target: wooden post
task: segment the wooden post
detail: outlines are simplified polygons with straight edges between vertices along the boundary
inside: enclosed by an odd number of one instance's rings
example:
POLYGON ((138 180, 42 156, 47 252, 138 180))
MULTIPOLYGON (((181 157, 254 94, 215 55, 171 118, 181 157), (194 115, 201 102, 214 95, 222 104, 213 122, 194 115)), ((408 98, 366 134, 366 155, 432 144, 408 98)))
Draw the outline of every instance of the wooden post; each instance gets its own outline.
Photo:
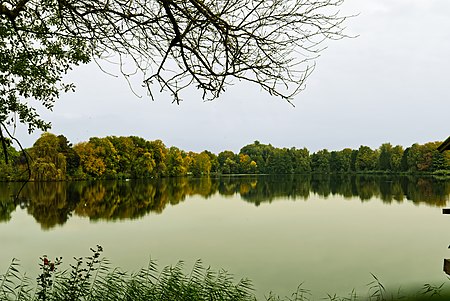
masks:
POLYGON ((450 259, 444 259, 444 264, 443 268, 444 272, 448 275, 450 275, 450 259))

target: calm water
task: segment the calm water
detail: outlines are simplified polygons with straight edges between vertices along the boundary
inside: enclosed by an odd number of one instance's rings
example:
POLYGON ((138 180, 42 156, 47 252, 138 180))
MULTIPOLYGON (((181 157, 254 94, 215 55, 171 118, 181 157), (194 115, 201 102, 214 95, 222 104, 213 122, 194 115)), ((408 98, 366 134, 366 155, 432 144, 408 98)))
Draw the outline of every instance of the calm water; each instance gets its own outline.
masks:
POLYGON ((366 294, 372 273, 378 276, 384 284, 395 289, 425 283, 450 284, 443 270, 443 260, 450 257, 450 215, 442 215, 442 208, 449 206, 450 182, 423 178, 354 177, 236 177, 216 179, 170 179, 141 182, 124 182, 28 183, 17 200, 13 197, 21 185, 0 183, 0 274, 4 272, 13 257, 20 259, 24 270, 34 277, 38 272, 38 257, 46 253, 49 257, 63 256, 67 265, 73 256, 89 255, 89 247, 99 244, 105 248, 104 254, 115 265, 132 272, 147 265, 149 258, 157 259, 160 266, 173 264, 184 259, 187 271, 198 258, 214 269, 224 268, 234 274, 236 278, 248 277, 252 280, 259 298, 271 291, 283 296, 291 294, 301 282, 318 299, 329 293, 344 296, 354 289, 361 294, 366 294))

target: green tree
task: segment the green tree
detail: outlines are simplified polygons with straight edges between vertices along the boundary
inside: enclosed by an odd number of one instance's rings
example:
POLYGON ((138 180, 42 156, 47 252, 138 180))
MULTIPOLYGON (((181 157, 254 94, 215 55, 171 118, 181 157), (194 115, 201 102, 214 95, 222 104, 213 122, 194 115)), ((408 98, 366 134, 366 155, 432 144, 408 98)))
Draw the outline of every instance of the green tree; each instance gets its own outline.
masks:
POLYGON ((245 174, 253 174, 257 172, 257 163, 251 159, 249 155, 240 153, 242 154, 239 154, 239 172, 245 174))
POLYGON ((378 162, 378 158, 379 156, 377 151, 371 149, 370 147, 366 146, 360 146, 357 153, 355 165, 356 171, 372 171, 376 170, 378 162))
POLYGON ((57 180, 65 180, 67 171, 66 168, 66 156, 61 151, 60 144, 60 140, 56 135, 46 132, 44 132, 35 142, 30 150, 30 154, 32 158, 31 171, 32 179, 40 181, 57 180))
POLYGON ((92 146, 94 148, 94 152, 97 157, 101 158, 105 165, 105 171, 103 174, 104 178, 112 179, 116 178, 119 171, 120 166, 119 165, 119 161, 120 157, 118 152, 111 141, 109 137, 102 138, 94 137, 89 138, 89 142, 92 146))
POLYGON ((291 151, 293 162, 293 172, 297 174, 306 173, 310 172, 311 170, 311 159, 309 151, 307 148, 297 149, 292 147, 291 151))
POLYGON ((421 160, 422 154, 421 146, 419 144, 415 143, 408 149, 407 154, 405 168, 406 166, 407 171, 413 172, 417 172, 419 169, 418 164, 421 160))
POLYGON ((168 150, 164 144, 161 140, 150 141, 148 147, 153 156, 153 157, 155 164, 154 175, 159 177, 162 176, 166 176, 167 174, 166 157, 167 159, 168 150))
POLYGON ((133 175, 133 171, 137 164, 136 165, 137 158, 143 154, 145 150, 140 150, 138 145, 133 141, 132 137, 124 137, 108 136, 108 139, 112 144, 117 153, 117 163, 116 170, 118 178, 127 178, 136 177, 133 175))
POLYGON ((340 161, 341 169, 342 172, 350 172, 352 169, 352 156, 353 152, 350 148, 346 148, 338 152, 338 157, 340 161))
POLYGON ((436 151, 437 152, 433 152, 432 165, 431 169, 432 171, 445 170, 447 169, 446 159, 443 153, 436 151))
POLYGON ((351 157, 350 169, 354 172, 357 171, 356 164, 357 159, 359 150, 352 150, 351 157))
POLYGON ((193 160, 190 167, 190 172, 195 176, 209 175, 211 170, 211 162, 210 158, 206 152, 203 152, 199 154, 192 153, 190 154, 193 159, 193 160))
POLYGON ((402 160, 404 151, 402 146, 398 145, 397 145, 392 148, 391 157, 391 163, 390 161, 391 168, 393 171, 398 172, 402 170, 402 160))
POLYGON ((271 145, 263 144, 256 140, 253 144, 246 145, 240 149, 240 154, 244 154, 249 155, 252 160, 255 161, 259 173, 271 173, 268 169, 268 165, 269 159, 273 154, 275 148, 271 145))
POLYGON ((58 151, 64 155, 66 159, 66 171, 67 175, 72 176, 77 172, 80 166, 80 158, 73 148, 73 146, 69 141, 64 135, 58 135, 57 137, 59 142, 58 149, 58 151))
POLYGON ((409 147, 407 147, 404 151, 402 156, 400 165, 401 167, 401 171, 405 171, 403 172, 409 171, 409 164, 408 160, 409 154, 411 148, 409 147))
POLYGON ((138 178, 149 178, 153 176, 154 174, 155 165, 156 165, 152 155, 150 152, 145 152, 137 157, 133 166, 131 177, 135 179, 138 178))
POLYGON ((450 170, 450 153, 449 151, 445 151, 443 155, 444 155, 445 167, 446 170, 450 170))
POLYGON ((20 154, 13 146, 9 145, 6 147, 7 155, 4 154, 4 149, 0 147, 0 181, 7 181, 18 180, 19 172, 18 170, 20 154), (8 162, 6 162, 6 158, 8 158, 8 162))
POLYGON ((384 171, 391 171, 392 169, 392 164, 391 166, 392 161, 393 149, 392 145, 389 143, 385 143, 380 146, 379 151, 378 165, 378 169, 384 171))
POLYGON ((101 177, 105 173, 106 169, 106 165, 102 157, 97 156, 97 151, 93 144, 89 142, 82 142, 75 145, 74 148, 80 158, 80 162, 82 169, 83 173, 95 178, 101 177))
POLYGON ((107 138, 112 144, 116 152, 115 177, 120 178, 147 178, 152 176, 155 167, 155 163, 150 145, 147 141, 142 138, 134 136, 124 137, 108 136, 107 138))
POLYGON ((280 149, 282 148, 274 148, 270 155, 268 159, 267 166, 267 171, 271 174, 292 174, 294 170, 293 165, 293 158, 290 150, 286 148, 280 149))
POLYGON ((238 166, 237 159, 238 161, 238 156, 231 151, 227 150, 228 151, 223 151, 218 154, 219 170, 222 173, 227 174, 238 173, 238 166))
POLYGON ((178 176, 182 176, 186 174, 187 171, 184 165, 184 161, 182 153, 182 151, 176 147, 173 146, 169 148, 166 161, 167 171, 168 176, 174 177, 178 176))
POLYGON ((437 150, 437 149, 441 142, 430 142, 425 144, 420 147, 420 155, 418 160, 417 165, 419 171, 433 171, 443 167, 443 160, 439 163, 441 156, 437 150))
POLYGON ((324 150, 320 150, 317 152, 312 154, 311 159, 311 167, 313 172, 326 173, 330 172, 330 152, 326 149, 322 149, 324 150))
POLYGON ((440 144, 440 142, 431 142, 421 145, 416 143, 411 146, 408 150, 406 160, 406 166, 408 171, 413 172, 422 172, 433 171, 433 158, 437 158, 437 148, 440 144))
POLYGON ((211 163, 211 168, 210 172, 213 173, 217 173, 219 170, 219 163, 217 155, 207 150, 203 151, 205 153, 208 155, 211 163))
POLYGON ((332 172, 341 172, 342 170, 342 164, 339 156, 339 152, 335 151, 331 151, 329 160, 330 170, 332 172))

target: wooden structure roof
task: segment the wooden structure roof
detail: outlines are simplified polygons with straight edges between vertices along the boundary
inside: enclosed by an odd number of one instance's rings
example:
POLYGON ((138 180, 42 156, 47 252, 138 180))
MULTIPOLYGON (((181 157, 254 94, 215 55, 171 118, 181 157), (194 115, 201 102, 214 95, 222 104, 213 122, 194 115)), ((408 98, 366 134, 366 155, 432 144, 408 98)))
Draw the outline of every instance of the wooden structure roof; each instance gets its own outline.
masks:
POLYGON ((450 136, 438 147, 438 151, 443 152, 447 150, 450 150, 450 136))

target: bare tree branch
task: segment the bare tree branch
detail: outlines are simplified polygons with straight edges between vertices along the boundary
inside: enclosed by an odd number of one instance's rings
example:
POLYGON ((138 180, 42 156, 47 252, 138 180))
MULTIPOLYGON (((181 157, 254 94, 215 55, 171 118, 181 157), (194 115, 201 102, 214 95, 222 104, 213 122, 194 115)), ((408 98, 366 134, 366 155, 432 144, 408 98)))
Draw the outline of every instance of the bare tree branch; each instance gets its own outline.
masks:
POLYGON ((30 131, 36 128, 47 129, 50 125, 39 118, 34 107, 29 105, 26 100, 32 97, 50 109, 61 93, 75 88, 72 83, 62 83, 62 76, 76 65, 94 60, 98 62, 105 58, 116 59, 119 73, 128 81, 133 74, 140 74, 151 98, 155 98, 155 92, 169 92, 175 102, 180 103, 183 92, 195 85, 202 92, 204 100, 217 99, 233 81, 243 81, 258 85, 270 94, 292 103, 292 98, 304 89, 306 80, 313 70, 318 56, 325 47, 324 42, 345 37, 344 30, 345 16, 340 16, 339 7, 344 0, 106 0, 11 0, 0 3, 0 58, 2 62, 0 69, 0 121, 6 125, 17 119, 29 126, 30 131), (135 64, 132 72, 126 72, 125 62, 135 64))

